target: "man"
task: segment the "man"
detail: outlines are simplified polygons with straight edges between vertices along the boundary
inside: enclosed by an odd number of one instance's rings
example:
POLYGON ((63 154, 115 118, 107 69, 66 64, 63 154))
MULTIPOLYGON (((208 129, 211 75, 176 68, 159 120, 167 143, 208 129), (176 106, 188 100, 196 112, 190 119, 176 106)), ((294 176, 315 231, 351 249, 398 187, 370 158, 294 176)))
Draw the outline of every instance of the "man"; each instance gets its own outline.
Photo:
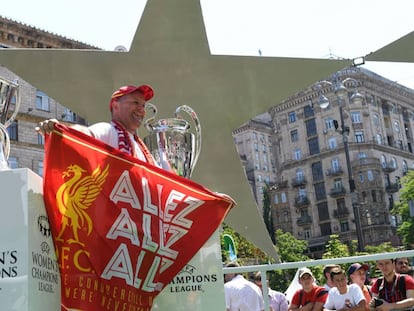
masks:
POLYGON ((360 287, 356 284, 348 285, 345 271, 340 268, 332 268, 330 274, 334 286, 329 292, 326 302, 324 306, 324 311, 333 310, 342 311, 350 309, 353 311, 365 311, 365 298, 360 287))
MULTIPOLYGON (((224 275, 225 282, 224 286, 225 302, 227 311, 264 311, 264 304, 262 294, 260 288, 255 284, 245 279, 241 274, 235 273, 228 273, 224 275)), ((238 263, 230 263, 225 266, 228 267, 239 267, 238 263)))
POLYGON ((401 275, 395 272, 395 261, 392 259, 384 259, 382 260, 377 260, 376 264, 378 269, 382 272, 383 276, 377 279, 371 288, 371 291, 373 295, 373 299, 370 306, 375 306, 377 311, 386 311, 409 308, 414 306, 414 281, 412 277, 408 275, 401 275), (378 298, 381 299, 378 304, 378 298))
POLYGON ((369 271, 369 267, 367 264, 353 263, 348 269, 347 273, 351 283, 356 284, 360 287, 362 291, 365 298, 365 307, 367 311, 370 309, 370 304, 369 306, 372 296, 372 294, 370 289, 366 284, 366 276, 368 269, 369 271))
POLYGON ((292 298, 291 304, 289 306, 288 311, 321 311, 326 300, 328 291, 323 287, 315 285, 315 279, 310 269, 306 268, 302 268, 299 272, 298 277, 299 282, 302 287, 302 289, 297 290, 294 294, 292 298))
MULTIPOLYGON (((270 311, 287 311, 288 309, 288 301, 285 295, 282 293, 272 289, 268 286, 268 295, 270 311)), ((253 281, 261 290, 263 295, 262 283, 261 272, 257 272, 254 276, 253 281)))
POLYGON ((334 268, 340 268, 340 266, 336 264, 327 264, 329 265, 325 265, 323 269, 323 274, 326 280, 326 282, 324 286, 327 291, 329 291, 334 285, 331 279, 330 275, 330 271, 334 268))
POLYGON ((403 257, 399 258, 396 258, 395 261, 395 272, 401 274, 409 274, 410 269, 410 265, 409 260, 407 257, 403 257))
MULTIPOLYGON (((128 85, 120 88, 112 94, 109 106, 112 118, 111 123, 101 122, 88 127, 77 125, 72 127, 98 139, 113 147, 118 149, 125 153, 151 164, 156 165, 155 161, 147 148, 143 142, 137 135, 137 130, 141 125, 146 113, 145 108, 146 102, 152 98, 154 94, 153 90, 149 85, 134 86, 128 85)), ((40 123, 36 130, 47 133, 53 130, 54 126, 58 121, 54 119, 50 119, 40 123)))

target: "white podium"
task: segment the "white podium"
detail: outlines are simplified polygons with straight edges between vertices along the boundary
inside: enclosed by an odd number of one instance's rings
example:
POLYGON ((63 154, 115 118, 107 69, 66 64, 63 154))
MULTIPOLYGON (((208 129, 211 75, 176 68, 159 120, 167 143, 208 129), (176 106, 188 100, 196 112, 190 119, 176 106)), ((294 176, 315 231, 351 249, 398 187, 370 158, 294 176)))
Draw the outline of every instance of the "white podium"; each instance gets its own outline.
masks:
POLYGON ((0 235, 0 294, 1 310, 14 311, 36 311, 41 310, 60 311, 60 281, 58 263, 56 259, 50 228, 43 200, 42 178, 30 170, 24 168, 0 171, 0 196, 1 200, 0 235))
POLYGON ((200 311, 225 310, 224 283, 221 256, 221 251, 219 233, 217 229, 210 238, 185 267, 156 298, 151 311, 167 310, 182 311, 200 311))

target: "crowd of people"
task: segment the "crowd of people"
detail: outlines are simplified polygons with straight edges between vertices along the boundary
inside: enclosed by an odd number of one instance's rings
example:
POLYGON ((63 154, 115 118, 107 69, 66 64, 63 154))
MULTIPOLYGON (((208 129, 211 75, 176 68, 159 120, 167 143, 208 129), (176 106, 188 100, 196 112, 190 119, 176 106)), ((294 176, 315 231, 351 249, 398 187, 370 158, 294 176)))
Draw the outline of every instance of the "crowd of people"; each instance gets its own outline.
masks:
MULTIPOLYGON (((414 280, 409 258, 404 258, 376 260, 376 268, 382 274, 378 277, 368 279, 370 266, 363 263, 353 263, 346 269, 339 265, 327 265, 322 269, 326 282, 323 286, 318 285, 313 273, 309 268, 301 268, 297 274, 297 280, 300 285, 289 301, 285 294, 272 289, 268 286, 269 311, 329 311, 333 310, 342 311, 376 311, 407 310, 414 307, 414 280)), ((226 311, 264 311, 264 303, 262 285, 262 274, 258 271, 249 279, 238 273, 231 273, 225 274, 225 283, 224 288, 226 307, 226 311)), ((226 267, 238 267, 237 263, 231 263, 226 267)))

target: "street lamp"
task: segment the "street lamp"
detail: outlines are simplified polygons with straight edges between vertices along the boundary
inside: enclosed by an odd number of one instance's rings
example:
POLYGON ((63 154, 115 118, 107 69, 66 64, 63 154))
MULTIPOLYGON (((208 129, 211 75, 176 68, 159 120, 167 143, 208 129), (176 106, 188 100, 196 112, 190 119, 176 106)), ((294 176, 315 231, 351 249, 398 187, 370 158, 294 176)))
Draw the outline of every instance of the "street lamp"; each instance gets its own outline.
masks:
POLYGON ((348 96, 348 90, 345 86, 346 83, 351 83, 354 89, 353 93, 349 99, 352 104, 361 104, 363 100, 363 97, 357 90, 358 81, 352 78, 347 78, 341 81, 338 78, 334 85, 331 81, 321 81, 318 85, 319 93, 318 104, 322 109, 326 109, 329 105, 329 101, 321 92, 322 87, 324 84, 334 88, 334 92, 338 99, 338 103, 340 116, 340 131, 342 135, 348 175, 350 192, 355 222, 356 231, 358 246, 358 251, 361 252, 364 250, 364 240, 361 226, 359 210, 357 202, 357 195, 355 192, 355 182, 353 178, 352 169, 350 161, 348 137, 350 131, 349 127, 345 125, 344 118, 343 107, 345 103, 345 97, 348 96))

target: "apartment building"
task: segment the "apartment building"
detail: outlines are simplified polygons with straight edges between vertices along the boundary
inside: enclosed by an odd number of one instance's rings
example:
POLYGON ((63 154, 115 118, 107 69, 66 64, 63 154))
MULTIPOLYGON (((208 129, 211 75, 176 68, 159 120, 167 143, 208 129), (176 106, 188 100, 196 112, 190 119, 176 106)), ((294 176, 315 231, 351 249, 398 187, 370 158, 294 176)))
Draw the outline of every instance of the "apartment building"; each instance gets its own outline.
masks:
MULTIPOLYGON (((17 80, 19 84, 21 101, 19 112, 12 125, 7 129, 11 140, 11 149, 8 161, 11 168, 28 168, 42 176, 43 172, 44 137, 36 132, 35 128, 38 122, 51 118, 54 118, 68 124, 73 123, 86 124, 85 120, 78 116, 68 108, 64 107, 46 94, 5 67, 0 66, 0 77, 12 81, 17 80)), ((97 49, 96 47, 41 30, 31 26, 15 21, 0 16, 0 48, 44 48, 97 49)), ((16 104, 16 99, 15 97, 12 104, 16 104)), ((15 109, 12 105, 11 110, 15 109)))
POLYGON ((317 82, 270 109, 274 132, 271 138, 276 175, 276 182, 272 185, 270 193, 272 200, 273 222, 275 227, 292 233, 296 238, 308 240, 309 246, 309 256, 320 257, 331 234, 338 234, 342 242, 349 243, 353 240, 360 240, 361 246, 378 244, 389 241, 398 246, 399 240, 394 231, 400 220, 389 213, 399 198, 400 178, 405 175, 410 168, 414 168, 414 90, 402 86, 365 69, 352 67, 334 74, 326 79, 332 83, 317 82), (338 81, 344 81, 347 96, 342 99, 335 94, 335 86, 338 81), (320 107, 321 97, 329 100, 329 105, 325 110, 320 107), (352 96, 356 93, 362 95, 360 101, 354 103, 352 96))
POLYGON ((252 192, 260 210, 263 210, 263 191, 275 183, 276 179, 275 178, 276 174, 271 140, 273 132, 272 120, 269 113, 267 112, 247 122, 232 132, 233 134, 234 142, 240 156, 241 162, 245 170, 247 178, 251 186, 252 192))

